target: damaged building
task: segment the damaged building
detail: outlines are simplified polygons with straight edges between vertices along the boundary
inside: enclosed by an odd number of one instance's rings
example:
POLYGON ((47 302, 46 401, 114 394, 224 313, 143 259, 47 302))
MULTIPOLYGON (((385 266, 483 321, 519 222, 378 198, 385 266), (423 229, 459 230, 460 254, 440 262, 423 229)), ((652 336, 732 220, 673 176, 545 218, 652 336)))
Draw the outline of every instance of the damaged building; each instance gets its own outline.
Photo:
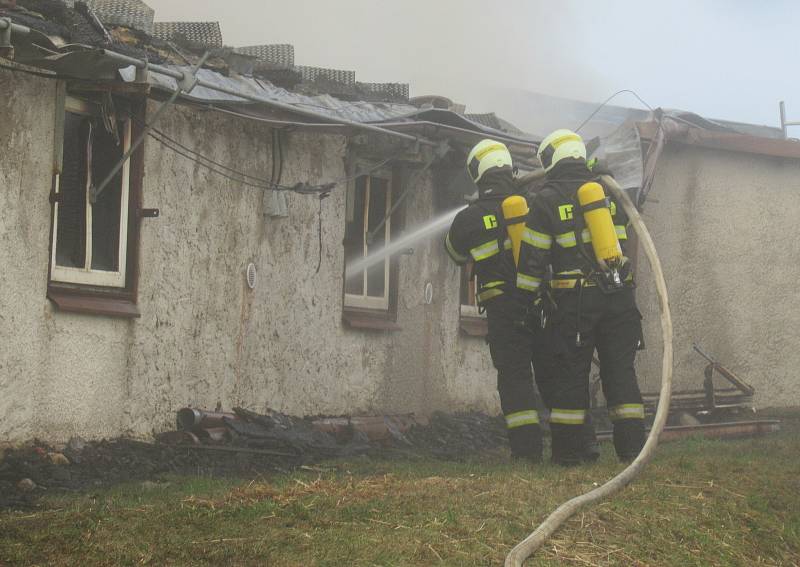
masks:
MULTIPOLYGON (((535 169, 536 139, 491 113, 469 114, 464 107, 442 96, 410 97, 408 84, 359 82, 355 72, 296 64, 291 44, 226 48, 217 22, 158 22, 149 6, 138 0, 0 0, 0 115, 6 133, 0 142, 0 371, 0 440, 20 441, 35 437, 58 441, 73 437, 148 436, 174 427, 175 412, 182 407, 272 409, 292 415, 317 415, 499 411, 494 374, 484 341, 487 324, 475 305, 474 282, 448 259, 440 238, 416 241, 350 279, 344 277, 347 266, 462 204, 474 190, 462 168, 470 146, 487 136, 506 142, 522 171, 535 169)), ((781 210, 764 212, 757 204, 763 191, 793 192, 800 169, 800 144, 714 123, 653 116, 624 123, 597 151, 624 170, 625 186, 638 192, 664 263, 676 310, 676 379, 683 388, 697 385, 705 363, 690 351, 695 340, 742 372, 757 389, 760 405, 800 405, 792 371, 800 362, 786 346, 797 340, 789 272, 766 274, 743 268, 738 256, 756 257, 774 267, 797 262, 795 246, 757 248, 759 239, 779 240, 799 211, 789 197, 781 210), (775 216, 774 232, 763 233, 766 214, 775 216)), ((644 389, 656 390, 660 358, 655 297, 645 266, 640 266, 639 302, 647 321, 648 350, 638 360, 644 389)))
POLYGON ((0 74, 0 111, 7 129, 0 151, 0 173, 4 210, 0 224, 2 323, 0 397, 0 438, 11 440, 151 434, 173 426, 175 411, 182 406, 272 408, 295 415, 479 410, 494 411, 496 394, 483 339, 486 330, 461 271, 448 261, 440 239, 416 243, 345 282, 345 265, 458 204, 474 189, 451 179, 461 170, 466 148, 487 136, 505 140, 525 164, 535 146, 522 133, 493 129, 451 110, 408 101, 408 85, 359 83, 351 72, 296 66, 291 46, 220 50, 213 26, 159 24, 133 10, 130 20, 104 16, 108 3, 76 3, 73 10, 54 0, 20 1, 0 13, 11 32, 0 74), (211 55, 196 73, 201 82, 193 86, 152 70, 187 76, 207 51, 211 55), (130 150, 132 156, 117 173, 113 169, 130 150), (184 89, 173 104, 169 100, 179 86, 184 89), (147 59, 150 70, 130 64, 147 59))

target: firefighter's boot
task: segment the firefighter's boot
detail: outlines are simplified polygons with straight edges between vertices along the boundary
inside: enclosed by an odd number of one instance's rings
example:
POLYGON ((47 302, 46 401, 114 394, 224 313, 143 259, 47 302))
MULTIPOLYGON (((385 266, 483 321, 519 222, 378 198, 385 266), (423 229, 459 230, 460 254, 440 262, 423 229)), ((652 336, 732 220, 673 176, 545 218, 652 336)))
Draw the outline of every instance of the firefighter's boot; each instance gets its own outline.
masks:
POLYGON ((615 450, 620 461, 627 462, 633 461, 638 455, 645 443, 645 434, 644 421, 641 419, 624 419, 613 422, 613 438, 615 450))
POLYGON ((512 455, 512 459, 517 460, 526 461, 532 463, 539 463, 542 459, 542 450, 543 448, 541 427, 537 424, 528 424, 517 427, 509 428, 507 432, 512 455))
POLYGON ((595 428, 591 418, 591 414, 587 413, 583 428, 582 453, 581 458, 583 462, 590 463, 596 462, 600 455, 600 447, 597 440, 595 428))
POLYGON ((551 423, 550 427, 552 443, 552 455, 551 459, 554 464, 567 467, 580 465, 583 461, 584 449, 584 424, 566 425, 566 424, 551 423))

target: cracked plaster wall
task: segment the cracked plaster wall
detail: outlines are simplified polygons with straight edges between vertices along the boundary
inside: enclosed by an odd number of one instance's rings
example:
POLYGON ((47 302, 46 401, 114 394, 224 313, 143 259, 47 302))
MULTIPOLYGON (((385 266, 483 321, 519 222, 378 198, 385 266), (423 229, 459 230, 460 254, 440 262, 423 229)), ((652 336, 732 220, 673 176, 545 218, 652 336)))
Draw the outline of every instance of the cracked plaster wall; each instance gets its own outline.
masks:
MULTIPOLYGON (((161 209, 159 219, 145 219, 142 224, 139 293, 140 320, 126 320, 59 312, 46 300, 55 87, 53 82, 4 71, 0 73, 0 118, 8 127, 0 145, 0 311, 0 440, 19 441, 36 436, 57 442, 75 435, 93 438, 121 435, 145 436, 174 427, 174 412, 181 406, 271 408, 298 415, 452 411, 469 409, 498 410, 494 375, 484 341, 458 335, 458 272, 445 256, 439 239, 418 245, 413 255, 400 257, 400 332, 352 331, 341 324, 341 306, 345 191, 339 186, 323 204, 323 254, 320 274, 314 274, 319 254, 317 227, 318 201, 312 197, 287 194, 289 218, 267 217, 261 189, 240 187, 147 140, 145 152, 144 206, 161 209), (243 272, 250 261, 258 267, 258 285, 252 292, 246 285, 243 272), (424 284, 430 280, 435 290, 432 305, 423 303, 424 284)), ((262 178, 271 176, 271 132, 266 126, 176 106, 165 114, 158 127, 174 138, 217 161, 262 178)), ((288 136, 283 184, 324 182, 345 177, 346 140, 339 136, 294 132, 288 136)), ((432 177, 426 176, 407 202, 406 224, 411 227, 434 215, 432 177)))
MULTIPOLYGON (((645 204, 644 217, 662 261, 670 297, 674 329, 675 389, 701 389, 705 362, 692 348, 693 341, 756 389, 755 403, 759 407, 800 406, 797 370, 800 366, 800 303, 797 290, 797 275, 800 264, 800 247, 796 245, 797 222, 800 217, 800 161, 670 144, 660 158, 650 200, 645 204)), ((640 251, 637 299, 645 321, 645 338, 648 348, 640 354, 637 366, 643 390, 659 391, 662 355, 659 310, 648 263, 640 251)))

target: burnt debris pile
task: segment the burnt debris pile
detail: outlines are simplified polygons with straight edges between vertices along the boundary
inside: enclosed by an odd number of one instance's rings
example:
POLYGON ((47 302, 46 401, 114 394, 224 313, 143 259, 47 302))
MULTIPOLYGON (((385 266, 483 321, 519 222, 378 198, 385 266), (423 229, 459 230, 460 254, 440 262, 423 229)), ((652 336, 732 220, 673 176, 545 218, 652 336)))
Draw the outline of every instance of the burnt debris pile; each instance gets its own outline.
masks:
POLYGON ((491 416, 480 413, 455 414, 435 413, 426 425, 418 425, 411 427, 405 436, 411 446, 416 448, 427 454, 449 460, 459 460, 498 449, 507 445, 505 422, 502 416, 491 416))
POLYGON ((405 450, 415 451, 444 458, 459 458, 505 445, 505 433, 502 418, 476 413, 451 415, 437 412, 430 418, 417 417, 413 414, 382 416, 297 418, 270 411, 259 414, 237 407, 230 413, 184 408, 178 412, 177 420, 178 430, 161 434, 158 439, 161 443, 199 447, 209 450, 223 449, 234 451, 246 450, 274 452, 278 456, 317 460, 322 458, 343 457, 368 453, 392 453, 405 450))
POLYGON ((0 459, 0 508, 26 508, 34 506, 39 497, 52 492, 89 490, 122 482, 156 480, 172 474, 241 477, 287 472, 299 466, 337 458, 377 458, 419 456, 458 460, 501 449, 506 443, 502 418, 476 413, 449 415, 438 413, 427 419, 411 415, 383 416, 298 418, 271 411, 261 414, 238 408, 230 412, 213 412, 185 407, 177 413, 177 429, 157 435, 155 443, 128 439, 103 440, 90 442, 74 437, 66 446, 54 447, 39 442, 6 451, 0 459))

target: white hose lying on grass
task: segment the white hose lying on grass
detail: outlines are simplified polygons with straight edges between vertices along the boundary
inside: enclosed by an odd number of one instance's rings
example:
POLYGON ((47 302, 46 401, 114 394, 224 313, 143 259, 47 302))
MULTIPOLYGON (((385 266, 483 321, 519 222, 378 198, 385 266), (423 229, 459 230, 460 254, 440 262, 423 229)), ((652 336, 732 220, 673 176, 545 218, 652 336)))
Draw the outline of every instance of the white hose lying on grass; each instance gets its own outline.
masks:
POLYGON ((635 479, 654 455, 660 434, 666 422, 670 403, 673 366, 672 325, 666 286, 662 269, 654 244, 638 211, 629 198, 619 186, 614 179, 604 174, 601 178, 604 185, 609 188, 616 200, 622 204, 639 238, 652 269, 655 279, 661 314, 661 323, 663 343, 662 380, 659 401, 653 425, 646 443, 637 458, 619 474, 601 486, 562 504, 543 521, 538 528, 511 550, 505 561, 505 567, 519 567, 567 520, 583 507, 607 498, 618 492, 635 479))

